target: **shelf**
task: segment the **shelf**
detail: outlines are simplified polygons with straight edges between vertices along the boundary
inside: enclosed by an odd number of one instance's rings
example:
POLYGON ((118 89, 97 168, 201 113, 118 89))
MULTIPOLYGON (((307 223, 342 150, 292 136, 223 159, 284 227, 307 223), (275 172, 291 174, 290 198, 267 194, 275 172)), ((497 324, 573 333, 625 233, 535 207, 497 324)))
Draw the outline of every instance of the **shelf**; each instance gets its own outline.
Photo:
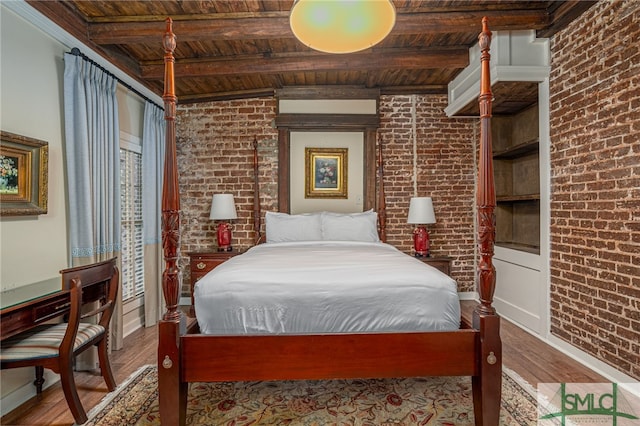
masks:
POLYGON ((495 160, 494 165, 494 173, 496 188, 496 245, 515 250, 532 253, 539 253, 540 237, 540 201, 539 112, 537 104, 532 106, 513 115, 496 118, 495 122, 496 126, 492 126, 492 134, 495 150, 492 156, 495 160))
POLYGON ((535 138, 526 142, 516 145, 504 150, 498 152, 494 152, 493 157, 495 159, 511 159, 519 157, 526 155, 530 153, 534 153, 538 152, 539 146, 539 139, 535 138))
POLYGON ((497 196, 496 199, 497 202, 519 202, 532 201, 536 201, 540 200, 540 194, 527 194, 523 195, 517 195, 497 196))

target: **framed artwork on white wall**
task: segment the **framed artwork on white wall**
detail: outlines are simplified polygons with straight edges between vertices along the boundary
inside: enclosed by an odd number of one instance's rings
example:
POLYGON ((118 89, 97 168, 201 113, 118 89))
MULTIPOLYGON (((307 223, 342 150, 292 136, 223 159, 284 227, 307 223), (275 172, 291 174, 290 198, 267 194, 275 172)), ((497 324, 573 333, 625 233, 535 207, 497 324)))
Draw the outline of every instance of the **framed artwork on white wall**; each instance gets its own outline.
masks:
POLYGON ((348 148, 317 148, 307 147, 305 150, 305 198, 348 198, 348 148))
POLYGON ((0 216, 38 215, 47 213, 48 171, 48 143, 43 141, 7 132, 1 130, 0 151, 0 216))

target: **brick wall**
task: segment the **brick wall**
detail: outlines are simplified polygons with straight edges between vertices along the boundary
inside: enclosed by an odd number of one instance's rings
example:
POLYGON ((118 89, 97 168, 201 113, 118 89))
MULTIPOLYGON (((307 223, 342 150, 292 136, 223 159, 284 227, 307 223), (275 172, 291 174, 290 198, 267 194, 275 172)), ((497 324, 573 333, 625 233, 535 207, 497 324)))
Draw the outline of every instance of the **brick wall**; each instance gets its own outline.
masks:
POLYGON ((275 117, 276 101, 272 97, 255 99, 195 104, 178 106, 176 118, 180 200, 181 204, 181 264, 184 277, 183 294, 190 294, 185 286, 190 282, 188 267, 188 251, 214 250, 216 243, 216 222, 209 219, 212 194, 217 193, 234 193, 238 219, 233 222, 233 247, 246 249, 250 247, 254 238, 252 217, 254 177, 253 166, 253 140, 255 135, 258 141, 259 171, 261 191, 261 211, 277 210, 277 130, 271 125, 275 117))
MULTIPOLYGON (((431 252, 433 256, 449 256, 453 258, 452 274, 458 283, 459 291, 473 291, 475 277, 474 260, 475 236, 474 232, 475 172, 474 161, 475 135, 474 130, 479 120, 447 118, 443 111, 447 104, 447 96, 430 95, 426 96, 415 96, 415 127, 417 146, 416 158, 417 170, 417 196, 432 196, 436 220, 436 224, 428 226, 431 242, 431 252)), ((414 195, 414 189, 413 107, 412 96, 383 96, 380 101, 381 126, 379 132, 384 144, 385 187, 388 219, 388 242, 406 252, 411 252, 413 245, 412 236, 413 226, 406 223, 410 198, 414 195)))
MULTIPOLYGON (((233 233, 234 245, 241 248, 249 248, 253 240, 252 221, 253 195, 252 142, 255 134, 259 142, 261 206, 263 212, 277 210, 277 131, 272 125, 276 110, 276 100, 269 98, 216 102, 178 106, 177 119, 177 136, 182 216, 181 229, 181 263, 186 286, 189 282, 187 263, 189 251, 210 250, 215 246, 215 223, 209 219, 211 196, 218 192, 234 193, 238 214, 233 233)), ((452 275, 458 282, 460 291, 474 291, 474 231, 473 220, 474 168, 473 164, 475 120, 445 118, 446 96, 417 96, 415 117, 418 146, 416 161, 418 165, 418 195, 433 197, 437 223, 430 227, 433 254, 453 256, 452 275)), ((405 251, 411 251, 413 226, 406 223, 409 199, 413 194, 413 175, 412 106, 411 96, 385 96, 380 101, 381 121, 380 133, 384 143, 385 175, 388 215, 388 242, 405 251)), ((185 286, 182 294, 189 294, 185 286)))
POLYGON ((552 39, 551 114, 551 333, 635 378, 640 379, 640 116, 640 6, 638 1, 605 1, 597 4, 566 29, 552 39))

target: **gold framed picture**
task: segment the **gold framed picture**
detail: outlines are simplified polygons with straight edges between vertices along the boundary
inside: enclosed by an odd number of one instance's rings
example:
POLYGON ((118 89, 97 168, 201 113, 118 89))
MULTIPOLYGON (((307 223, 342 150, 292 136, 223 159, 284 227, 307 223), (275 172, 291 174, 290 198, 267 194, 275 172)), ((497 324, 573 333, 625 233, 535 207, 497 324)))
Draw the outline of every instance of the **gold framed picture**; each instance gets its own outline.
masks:
POLYGON ((305 198, 348 198, 348 192, 347 188, 348 148, 313 148, 307 147, 305 150, 305 198))
POLYGON ((0 132, 0 216, 38 215, 47 213, 48 169, 48 143, 43 141, 3 131, 0 132))

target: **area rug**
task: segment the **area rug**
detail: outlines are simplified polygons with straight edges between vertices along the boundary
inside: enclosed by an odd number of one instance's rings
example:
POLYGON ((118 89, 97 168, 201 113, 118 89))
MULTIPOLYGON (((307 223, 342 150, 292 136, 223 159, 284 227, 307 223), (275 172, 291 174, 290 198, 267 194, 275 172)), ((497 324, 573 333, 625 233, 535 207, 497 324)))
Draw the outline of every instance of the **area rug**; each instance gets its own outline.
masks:
MULTIPOLYGON (((471 395, 471 382, 469 377, 431 377, 427 378, 355 380, 198 383, 190 384, 188 398, 187 425, 222 425, 360 425, 364 426, 397 425, 474 425, 474 420, 471 395)), ((89 421, 84 425, 160 425, 157 386, 157 371, 155 366, 145 366, 108 396, 89 413, 89 421)), ((512 374, 503 373, 503 393, 500 425, 535 425, 537 412, 536 399, 527 385, 512 374)))

